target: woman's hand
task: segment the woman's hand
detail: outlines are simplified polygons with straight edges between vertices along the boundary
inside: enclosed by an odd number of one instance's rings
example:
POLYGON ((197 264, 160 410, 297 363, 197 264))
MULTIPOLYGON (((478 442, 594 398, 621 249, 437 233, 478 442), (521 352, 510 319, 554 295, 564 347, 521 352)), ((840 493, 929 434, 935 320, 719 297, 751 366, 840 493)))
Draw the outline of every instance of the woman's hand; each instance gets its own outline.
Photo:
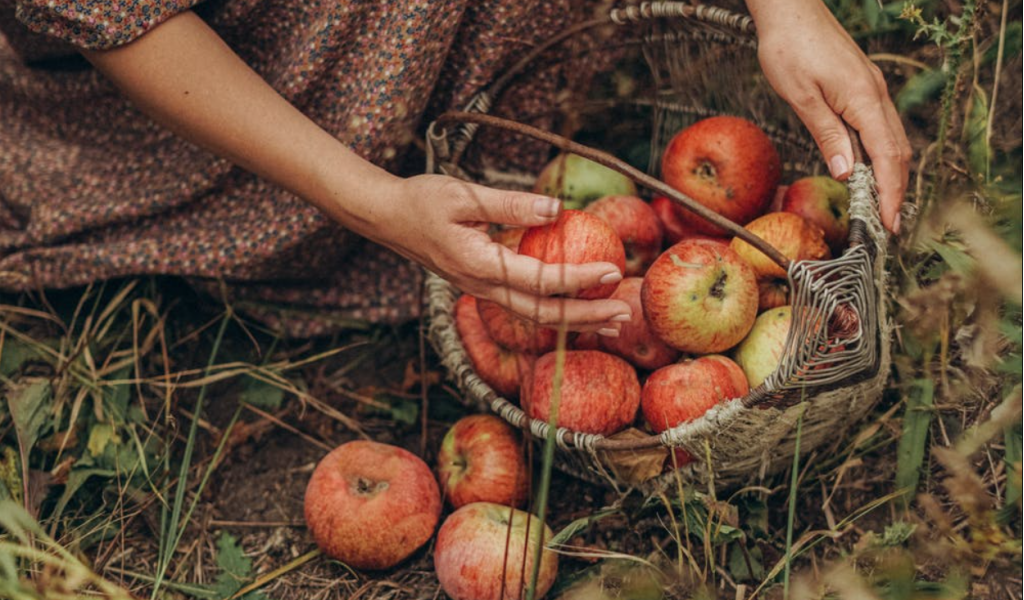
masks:
POLYGON ((880 209, 883 225, 894 233, 899 233, 899 211, 906 190, 911 149, 898 114, 890 99, 882 73, 865 55, 820 0, 746 0, 758 29, 759 59, 768 80, 780 96, 790 104, 810 131, 827 161, 833 178, 844 179, 852 172, 853 158, 852 146, 844 121, 857 130, 873 166, 880 198, 880 209))
POLYGON ((575 330, 596 332, 616 336, 622 322, 629 321, 631 310, 627 303, 617 300, 581 300, 556 297, 622 279, 623 273, 613 263, 565 264, 545 264, 534 258, 519 255, 500 244, 493 242, 487 233, 488 223, 522 226, 544 225, 554 221, 560 211, 560 203, 552 198, 526 193, 497 190, 438 175, 425 175, 397 181, 386 204, 392 207, 379 216, 388 222, 371 228, 370 237, 437 273, 466 293, 494 301, 539 324, 554 325, 564 320, 575 330))

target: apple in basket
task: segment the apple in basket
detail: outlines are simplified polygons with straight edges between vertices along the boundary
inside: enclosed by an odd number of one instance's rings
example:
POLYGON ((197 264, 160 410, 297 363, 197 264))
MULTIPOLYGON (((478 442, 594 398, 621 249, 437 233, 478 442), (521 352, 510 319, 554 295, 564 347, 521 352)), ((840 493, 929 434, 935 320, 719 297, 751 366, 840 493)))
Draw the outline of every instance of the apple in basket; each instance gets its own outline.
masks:
POLYGON ((441 511, 441 500, 437 483, 429 467, 417 456, 401 448, 376 442, 359 440, 343 444, 326 455, 317 465, 306 488, 304 503, 304 515, 311 535, 326 555, 357 569, 386 569, 400 563, 433 536, 441 511))
POLYGON ((505 398, 514 399, 518 397, 521 379, 529 370, 533 360, 533 355, 504 348, 495 342, 488 333, 478 311, 477 299, 465 293, 458 299, 454 308, 454 316, 456 328, 463 345, 477 375, 497 393, 505 398))
POLYGON ((737 253, 720 243, 703 240, 684 240, 665 251, 647 271, 641 291, 643 312, 652 331, 669 345, 684 352, 699 354, 716 353, 730 348, 743 340, 757 316, 758 287, 752 269, 737 253))
POLYGON ((540 326, 533 322, 519 316, 495 302, 483 299, 476 299, 476 306, 478 314, 489 337, 501 347, 516 352, 537 355, 554 349, 557 342, 557 330, 540 326))
POLYGON ((792 307, 787 305, 766 311, 759 316, 747 337, 739 344, 734 353, 735 362, 742 368, 751 387, 757 387, 777 368, 781 361, 792 318, 792 307))
MULTIPOLYGON (((547 225, 532 227, 524 234, 519 247, 519 254, 535 258, 547 264, 581 264, 593 262, 608 262, 616 265, 621 273, 625 270, 625 249, 616 231, 603 218, 578 210, 562 210, 555 222, 547 225)), ((609 297, 617 286, 616 282, 595 286, 577 293, 574 297, 585 299, 599 299, 609 297)))
MULTIPOLYGON (((781 160, 771 140, 758 126, 747 120, 732 116, 716 116, 701 120, 677 133, 669 142, 662 157, 662 180, 706 207, 742 226, 765 212, 771 203, 781 175, 781 160)), ((689 211, 680 211, 679 216, 684 223, 702 233, 716 235, 724 235, 724 231, 689 211)))
POLYGON ((727 237, 711 236, 700 233, 683 221, 679 213, 686 210, 667 197, 660 196, 652 199, 650 205, 658 216, 665 233, 665 240, 671 245, 686 239, 697 239, 720 240, 727 245, 731 239, 727 237))
POLYGON ((450 428, 443 439, 437 459, 439 480, 445 497, 455 509, 474 502, 488 502, 519 507, 525 502, 529 488, 529 476, 523 450, 522 438, 518 431, 499 417, 492 415, 471 415, 461 419, 450 428))
MULTIPOLYGON (((438 533, 434 551, 434 567, 441 589, 453 600, 518 600, 524 598, 532 575, 538 546, 544 546, 553 536, 551 529, 536 517, 524 511, 493 503, 479 502, 460 507, 445 520, 438 533)), ((538 579, 534 597, 540 599, 551 587, 557 574, 558 562, 556 553, 546 548, 541 551, 538 579)))
MULTIPOLYGON (((643 387, 641 395, 641 410, 645 420, 655 433, 660 433, 677 425, 695 420, 705 414, 710 408, 723 401, 744 396, 749 390, 746 380, 738 366, 727 358, 719 355, 708 355, 694 359, 686 359, 657 370, 649 376, 643 387)), ((675 448, 675 462, 679 467, 692 461, 690 455, 680 448, 675 448)), ((667 462, 673 461, 671 455, 667 462)))
POLYGON ((549 162, 540 173, 533 188, 533 192, 562 199, 564 209, 581 209, 591 202, 605 196, 614 195, 624 195, 635 196, 637 192, 636 186, 630 178, 604 166, 578 155, 570 153, 562 153, 549 162))
POLYGON ((601 217, 611 225, 623 243, 626 254, 625 273, 626 277, 642 275, 660 253, 662 248, 663 234, 661 222, 651 206, 636 196, 606 196, 588 205, 584 211, 601 217))
POLYGON ((644 316, 641 299, 642 277, 628 277, 621 282, 610 298, 622 300, 630 305, 632 310, 631 321, 622 324, 618 338, 597 336, 600 348, 606 352, 622 357, 638 368, 652 370, 670 364, 678 359, 680 353, 666 344, 652 332, 644 316))
MULTIPOLYGON (((640 401, 640 386, 635 369, 623 359, 599 350, 565 351, 558 411, 557 425, 575 431, 594 434, 611 435, 633 423, 640 401)), ((537 359, 531 374, 523 380, 521 402, 524 410, 530 418, 548 421, 553 403, 557 352, 550 352, 537 359)))
POLYGON ((781 210, 798 215, 822 229, 825 240, 834 255, 839 255, 848 243, 850 220, 849 212, 850 204, 849 192, 846 185, 826 175, 801 178, 788 187, 782 201, 781 210))

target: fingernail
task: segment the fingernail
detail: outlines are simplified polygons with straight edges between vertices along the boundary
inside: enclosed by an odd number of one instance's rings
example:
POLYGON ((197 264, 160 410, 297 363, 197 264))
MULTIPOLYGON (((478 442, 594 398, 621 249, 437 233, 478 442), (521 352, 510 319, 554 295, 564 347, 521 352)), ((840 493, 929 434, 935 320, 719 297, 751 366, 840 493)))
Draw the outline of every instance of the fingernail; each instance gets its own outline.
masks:
POLYGON ((619 330, 614 328, 602 328, 597 330, 597 334, 606 337, 611 337, 615 338, 619 337, 619 330))
POLYGON ((610 284, 620 282, 623 278, 621 273, 617 271, 613 271, 615 272, 608 273, 602 276, 599 281, 602 284, 610 284))
POLYGON ((543 218, 550 218, 555 217, 559 214, 560 204, 558 200, 551 198, 538 198, 535 202, 534 206, 536 215, 543 218))
POLYGON ((833 178, 837 178, 847 173, 848 169, 848 165, 846 159, 841 155, 837 155, 832 158, 830 162, 831 174, 833 178))
POLYGON ((895 218, 893 224, 894 234, 899 235, 900 231, 901 219, 901 214, 898 213, 895 218))
POLYGON ((627 322, 631 321, 631 315, 627 314, 621 314, 611 318, 610 321, 615 322, 627 322))

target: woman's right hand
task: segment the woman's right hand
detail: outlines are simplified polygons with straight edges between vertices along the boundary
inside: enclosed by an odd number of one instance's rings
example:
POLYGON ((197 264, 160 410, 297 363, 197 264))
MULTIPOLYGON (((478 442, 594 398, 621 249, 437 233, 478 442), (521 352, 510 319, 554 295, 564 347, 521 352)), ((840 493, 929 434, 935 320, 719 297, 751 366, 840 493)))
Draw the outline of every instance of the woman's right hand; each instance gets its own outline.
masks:
POLYGON ((601 284, 619 281, 624 276, 615 264, 604 262, 581 264, 546 264, 534 258, 519 255, 491 239, 487 232, 490 223, 518 226, 538 226, 554 222, 560 210, 560 201, 529 193, 498 190, 439 175, 422 175, 395 181, 388 204, 393 209, 385 211, 370 237, 443 277, 464 292, 493 301, 534 322, 553 326, 565 321, 572 331, 596 331, 604 335, 617 335, 622 323, 629 320, 632 308, 621 300, 583 300, 560 297, 601 284))

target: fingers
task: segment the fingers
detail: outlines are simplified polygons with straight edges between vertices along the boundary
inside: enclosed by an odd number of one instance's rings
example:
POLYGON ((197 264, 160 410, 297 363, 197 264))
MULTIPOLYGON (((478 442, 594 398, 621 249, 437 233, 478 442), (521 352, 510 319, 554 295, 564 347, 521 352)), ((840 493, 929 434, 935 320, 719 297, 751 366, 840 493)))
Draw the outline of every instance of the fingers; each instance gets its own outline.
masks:
POLYGON ((900 209, 905 198, 909 180, 909 165, 913 155, 913 151, 904 129, 900 116, 895 107, 886 94, 883 99, 883 105, 890 127, 900 146, 900 168, 901 180, 899 190, 892 194, 880 197, 881 211, 883 215, 892 215, 892 220, 886 226, 895 234, 900 234, 900 209))
POLYGON ((537 296, 572 295, 584 290, 601 285, 615 284, 622 280, 623 275, 615 264, 604 262, 577 264, 546 264, 535 258, 517 254, 504 247, 498 246, 497 264, 480 265, 479 277, 484 277, 492 286, 505 286, 537 296))
POLYGON ((828 104, 820 93, 811 93, 801 101, 795 102, 793 106, 801 120, 808 129, 826 160, 832 177, 838 180, 845 180, 852 171, 853 161, 852 145, 846 128, 842 120, 828 104))
POLYGON ((561 209, 561 202, 554 198, 530 193, 495 189, 466 184, 460 189, 461 203, 456 216, 465 221, 471 221, 523 226, 536 226, 548 224, 557 217, 561 209))

